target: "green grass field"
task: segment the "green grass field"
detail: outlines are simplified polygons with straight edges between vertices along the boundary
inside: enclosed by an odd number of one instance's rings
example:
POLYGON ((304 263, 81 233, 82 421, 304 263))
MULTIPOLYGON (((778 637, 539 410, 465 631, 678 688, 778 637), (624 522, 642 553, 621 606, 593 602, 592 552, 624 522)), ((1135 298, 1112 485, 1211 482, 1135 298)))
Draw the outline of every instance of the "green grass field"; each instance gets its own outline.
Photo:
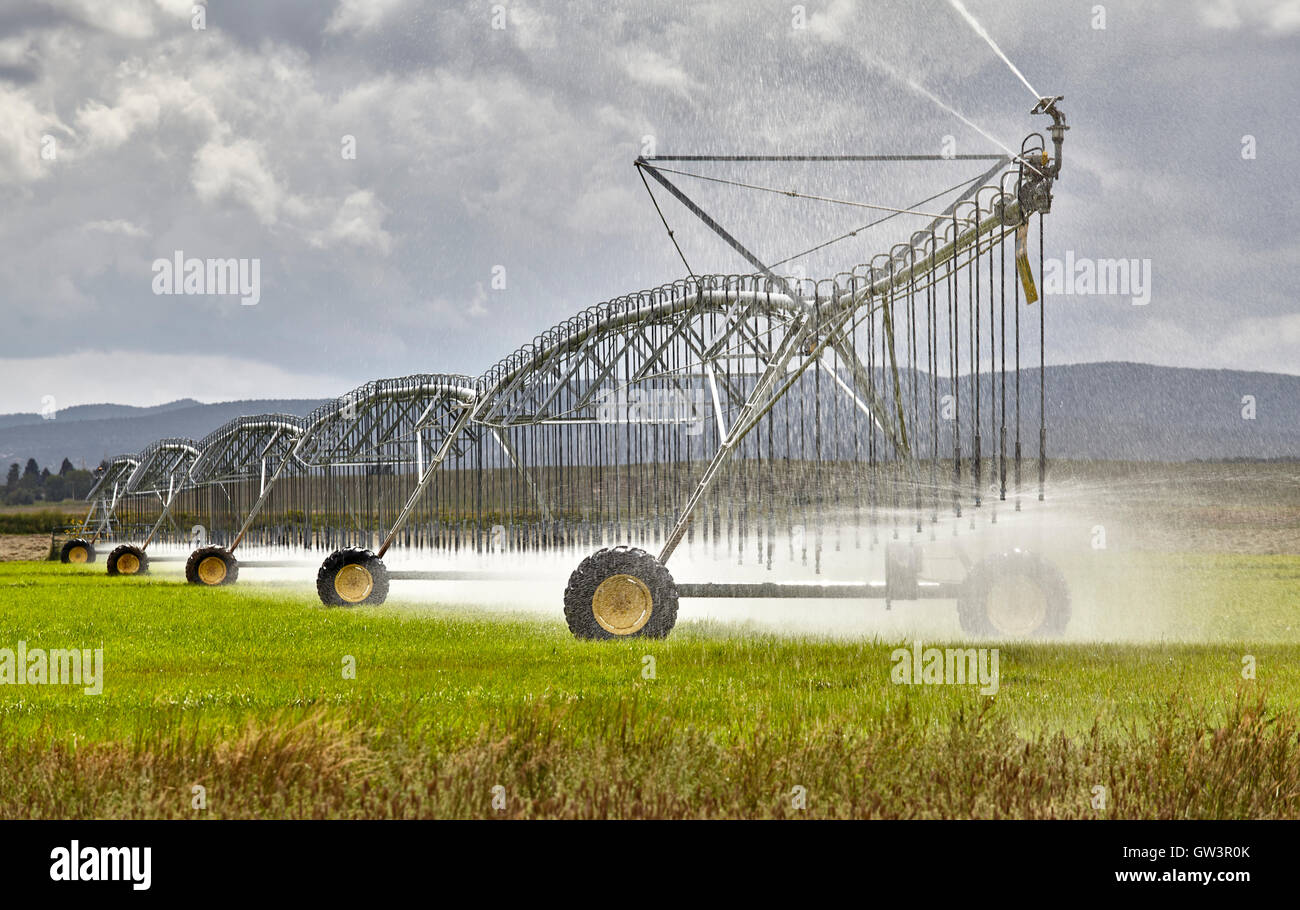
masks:
POLYGON ((892 642, 836 642, 778 637, 716 624, 682 622, 668 640, 585 643, 571 639, 561 620, 488 616, 465 609, 404 607, 399 588, 384 608, 325 609, 306 586, 193 589, 168 578, 107 579, 100 565, 84 568, 38 563, 0 563, 0 648, 102 648, 104 693, 89 696, 76 686, 0 686, 0 815, 7 817, 733 817, 737 816, 1300 817, 1300 635, 1293 631, 1300 556, 1194 557, 1165 571, 1194 627, 1212 631, 1220 618, 1239 640, 1216 635, 1214 644, 1008 644, 1001 646, 999 692, 988 698, 969 686, 900 686, 890 683, 892 642), (1256 661, 1257 679, 1242 679, 1242 657, 1256 661), (195 784, 205 788, 206 809, 193 809, 195 784), (1105 808, 1095 807, 1096 787, 1105 787, 1105 808), (346 659, 355 660, 355 679, 344 678, 346 659), (654 658, 654 679, 644 677, 647 656, 654 658))

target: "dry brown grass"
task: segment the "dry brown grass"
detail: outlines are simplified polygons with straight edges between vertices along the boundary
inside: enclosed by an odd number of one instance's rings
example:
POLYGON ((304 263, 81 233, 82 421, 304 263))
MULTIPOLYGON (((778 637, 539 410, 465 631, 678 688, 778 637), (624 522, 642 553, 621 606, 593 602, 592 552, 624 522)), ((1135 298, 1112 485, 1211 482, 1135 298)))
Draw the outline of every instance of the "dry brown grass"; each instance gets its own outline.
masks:
POLYGON ((0 561, 43 560, 48 556, 50 549, 50 534, 16 534, 14 535, 0 535, 0 561))
POLYGON ((636 718, 631 707, 607 729, 573 739, 564 704, 542 703, 512 722, 510 734, 484 728, 474 740, 445 747, 372 741, 324 711, 298 722, 253 726, 228 739, 205 743, 178 733, 131 744, 9 745, 0 756, 0 817, 519 818, 921 817, 1114 818, 1275 818, 1300 816, 1300 726, 1294 713, 1273 711, 1257 696, 1242 696, 1225 724, 1206 725, 1172 702, 1143 732, 1104 736, 1097 728, 1079 739, 1058 734, 1036 742, 1016 737, 990 709, 959 716, 943 728, 919 725, 903 711, 870 729, 825 728, 768 735, 759 733, 724 747, 665 718, 636 718), (207 810, 192 809, 194 784, 206 787, 207 810), (1107 788, 1107 809, 1093 809, 1094 786, 1107 788), (807 809, 791 805, 795 785, 806 788, 807 809), (492 808, 493 787, 504 787, 505 810, 492 808))

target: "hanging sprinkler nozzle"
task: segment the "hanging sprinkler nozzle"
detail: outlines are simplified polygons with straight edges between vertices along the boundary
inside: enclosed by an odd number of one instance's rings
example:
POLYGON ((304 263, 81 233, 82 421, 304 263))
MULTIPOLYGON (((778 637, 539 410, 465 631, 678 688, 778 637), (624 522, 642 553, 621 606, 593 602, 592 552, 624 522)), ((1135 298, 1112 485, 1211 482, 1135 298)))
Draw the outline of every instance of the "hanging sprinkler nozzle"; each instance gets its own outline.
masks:
POLYGON ((1063 114, 1056 106, 1064 96, 1043 96, 1032 110, 1032 114, 1047 114, 1054 120, 1048 131, 1053 141, 1055 156, 1050 156, 1045 147, 1036 147, 1028 154, 1023 152, 1019 158, 1021 165, 1021 179, 1015 195, 1019 204, 1019 221, 1023 223, 1034 213, 1045 213, 1050 211, 1052 198, 1051 189, 1061 170, 1064 133, 1068 128, 1063 114))

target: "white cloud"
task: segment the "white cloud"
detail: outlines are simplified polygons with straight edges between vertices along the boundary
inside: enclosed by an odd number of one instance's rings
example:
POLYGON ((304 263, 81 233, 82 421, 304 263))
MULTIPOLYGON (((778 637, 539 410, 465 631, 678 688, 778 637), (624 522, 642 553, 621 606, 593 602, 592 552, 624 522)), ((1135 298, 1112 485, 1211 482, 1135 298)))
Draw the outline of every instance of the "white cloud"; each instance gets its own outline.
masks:
POLYGON ((38 62, 37 51, 29 35, 13 35, 0 39, 0 66, 14 67, 27 66, 38 62))
POLYGON ((1300 30, 1300 0, 1209 0, 1200 6, 1200 17, 1203 24, 1210 28, 1220 30, 1236 30, 1248 25, 1268 34, 1287 35, 1300 30))
POLYGON ((110 4, 99 0, 44 0, 46 5, 84 25, 110 34, 117 37, 133 39, 146 39, 155 35, 154 14, 156 7, 143 0, 114 0, 110 4))
POLYGON ((405 5, 405 0, 340 0, 325 28, 326 32, 333 34, 371 32, 381 27, 405 5))
POLYGON ((240 139, 227 144, 216 141, 207 142, 195 155, 191 178, 194 190, 201 201, 212 203, 228 198, 245 206, 255 213, 262 224, 269 225, 276 223, 284 192, 271 172, 259 143, 250 139, 240 139))
POLYGON ((109 107, 97 101, 91 100, 78 110, 75 120, 80 140, 91 149, 115 149, 126 143, 137 129, 157 127, 162 104, 154 94, 126 92, 117 107, 109 107))
POLYGON ((1216 344, 1209 345, 1208 357, 1216 365, 1239 368, 1247 364, 1250 369, 1274 371, 1293 374, 1300 373, 1300 362, 1297 362, 1296 351, 1300 349, 1300 314, 1293 313, 1278 316, 1254 317, 1231 321, 1226 328, 1225 337, 1216 344))
POLYGON ((61 125, 53 115, 42 111, 28 98, 16 91, 0 88, 0 185, 7 183, 29 183, 46 177, 54 163, 41 158, 42 137, 50 130, 60 130, 60 135, 53 136, 56 155, 62 134, 61 125))
POLYGON ((507 5, 509 30, 519 48, 526 51, 553 48, 557 44, 556 26, 553 18, 533 8, 514 3, 507 5))
POLYGON ((487 315, 488 311, 486 306, 487 300, 487 294, 483 282, 476 282, 473 296, 470 302, 468 310, 469 315, 475 317, 479 317, 487 315))
POLYGON ((349 194, 338 208, 328 227, 313 234, 312 243, 318 247, 330 247, 338 245, 346 245, 372 250, 386 256, 391 250, 392 236, 381 226, 386 210, 371 190, 358 190, 349 194))
POLYGON ((208 6, 208 0, 153 0, 156 6, 160 12, 169 17, 188 20, 192 18, 194 6, 208 6))
POLYGON ((634 81, 654 87, 666 89, 685 98, 690 98, 692 92, 699 87, 698 83, 677 64, 652 49, 640 47, 625 49, 624 67, 626 72, 634 81))
POLYGON ((109 234, 116 234, 136 238, 141 238, 149 236, 148 232, 142 228, 124 219, 90 221, 84 226, 87 230, 109 234))
POLYGON ((812 13, 807 22, 807 28, 809 32, 820 39, 829 43, 838 43, 850 37, 850 24, 856 13, 856 3, 852 0, 834 0, 824 11, 818 10, 812 13))

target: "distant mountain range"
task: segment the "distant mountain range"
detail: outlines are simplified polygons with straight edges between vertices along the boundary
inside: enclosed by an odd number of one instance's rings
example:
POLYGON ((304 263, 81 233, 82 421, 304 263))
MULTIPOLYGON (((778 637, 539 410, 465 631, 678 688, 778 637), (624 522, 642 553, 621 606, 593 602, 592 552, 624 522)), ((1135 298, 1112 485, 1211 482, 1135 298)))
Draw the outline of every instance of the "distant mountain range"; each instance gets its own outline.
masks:
POLYGON ((18 414, 0 415, 0 466, 35 458, 40 466, 57 471, 64 457, 69 458, 75 467, 93 468, 104 458, 123 453, 133 453, 159 438, 174 436, 201 439, 217 427, 238 416, 268 413, 306 414, 325 401, 313 399, 262 399, 203 404, 189 398, 152 407, 136 407, 112 404, 82 405, 58 411, 52 419, 44 419, 38 414, 18 414))
MULTIPOLYGON (((1048 451, 1051 457, 1130 460, 1266 459, 1300 458, 1300 376, 1258 372, 1175 368, 1120 362, 1047 367, 1048 451), (1243 417, 1246 408, 1253 407, 1254 420, 1243 417)), ((76 466, 94 467, 104 457, 137 450, 165 435, 199 439, 229 419, 243 415, 277 412, 304 415, 325 401, 312 399, 252 400, 204 404, 186 399, 150 408, 106 404, 71 407, 46 420, 36 413, 0 415, 0 466, 34 457, 41 466, 56 470, 65 456, 76 466)), ((1038 375, 1035 369, 1022 372, 1022 437, 1026 457, 1037 454, 1038 375)), ((993 392, 1001 377, 982 376, 982 425, 988 428, 995 406, 993 392)), ((1007 374, 1008 400, 1013 401, 1012 375, 1007 374)), ((922 432, 915 441, 922 450, 929 449, 922 432)), ((967 395, 969 378, 962 379, 961 393, 967 395)))
MULTIPOLYGON (((111 404, 94 404, 74 406, 55 412, 54 419, 61 419, 67 421, 104 419, 143 416, 205 405, 193 399, 180 399, 172 402, 151 407, 145 407, 111 404)), ((16 413, 0 415, 0 429, 28 425, 39 425, 47 422, 49 418, 44 418, 39 413, 16 413)))
MULTIPOLYGON (((1204 460, 1300 458, 1300 376, 1261 372, 1175 368, 1123 362, 1060 366, 1047 368, 1048 456, 1091 459, 1179 461, 1204 460)), ((1037 399, 1038 369, 1022 376, 1022 394, 1037 399)), ((1037 437, 1038 401, 1030 401, 1023 426, 1032 429, 1027 435, 1037 437)), ((1036 437, 1031 448, 1037 453, 1036 437)))

